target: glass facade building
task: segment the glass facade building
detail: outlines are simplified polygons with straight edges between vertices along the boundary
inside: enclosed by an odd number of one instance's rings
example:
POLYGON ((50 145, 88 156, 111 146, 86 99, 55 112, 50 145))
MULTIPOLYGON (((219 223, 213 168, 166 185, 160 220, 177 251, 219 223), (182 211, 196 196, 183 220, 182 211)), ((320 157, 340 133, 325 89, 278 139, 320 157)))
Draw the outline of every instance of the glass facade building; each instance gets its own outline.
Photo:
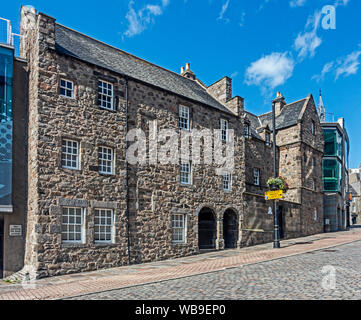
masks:
POLYGON ((1 46, 0 47, 0 206, 12 206, 12 140, 13 122, 12 99, 13 61, 13 56, 14 54, 13 49, 1 46))
MULTIPOLYGON (((343 171, 343 164, 346 156, 344 153, 348 154, 348 147, 346 144, 344 146, 344 140, 341 134, 335 126, 334 128, 324 128, 325 152, 323 162, 323 186, 324 192, 338 192, 342 193, 344 172, 343 171)), ((348 141, 345 139, 345 143, 348 141)))

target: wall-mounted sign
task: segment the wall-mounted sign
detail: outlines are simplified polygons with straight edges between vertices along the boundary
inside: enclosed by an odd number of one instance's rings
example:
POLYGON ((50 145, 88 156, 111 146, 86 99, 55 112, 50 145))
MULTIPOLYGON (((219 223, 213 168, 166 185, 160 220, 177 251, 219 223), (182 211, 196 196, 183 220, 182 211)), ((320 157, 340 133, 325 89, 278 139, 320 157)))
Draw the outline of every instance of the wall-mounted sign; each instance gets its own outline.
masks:
POLYGON ((275 191, 270 191, 265 193, 265 200, 276 200, 283 199, 283 192, 282 190, 279 190, 275 191))
POLYGON ((10 225, 10 236, 15 237, 21 237, 22 235, 22 225, 10 225))

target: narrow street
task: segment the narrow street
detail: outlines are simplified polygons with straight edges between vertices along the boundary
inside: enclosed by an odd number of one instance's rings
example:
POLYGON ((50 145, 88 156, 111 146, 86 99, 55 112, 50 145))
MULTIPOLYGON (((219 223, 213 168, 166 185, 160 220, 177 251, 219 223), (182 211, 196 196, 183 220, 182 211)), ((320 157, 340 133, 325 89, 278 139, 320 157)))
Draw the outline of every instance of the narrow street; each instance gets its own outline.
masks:
POLYGON ((87 295, 73 299, 116 300, 267 300, 272 299, 289 300, 313 300, 334 299, 341 300, 354 299, 361 300, 361 258, 360 254, 361 248, 361 240, 354 243, 320 251, 307 253, 285 258, 206 274, 175 280, 94 294, 87 295), (336 290, 325 290, 322 286, 323 275, 322 270, 324 266, 333 266, 336 270, 336 290))
POLYGON ((85 273, 67 275, 42 279, 23 284, 11 284, 0 281, 0 300, 43 300, 70 299, 151 300, 177 299, 195 300, 232 299, 236 300, 263 299, 361 299, 361 258, 359 254, 361 247, 361 228, 356 227, 344 232, 320 234, 302 238, 281 241, 281 249, 274 250, 271 243, 234 250, 219 251, 183 258, 122 267, 85 273), (323 273, 325 267, 335 271, 335 289, 324 289, 323 282, 328 273, 323 273))

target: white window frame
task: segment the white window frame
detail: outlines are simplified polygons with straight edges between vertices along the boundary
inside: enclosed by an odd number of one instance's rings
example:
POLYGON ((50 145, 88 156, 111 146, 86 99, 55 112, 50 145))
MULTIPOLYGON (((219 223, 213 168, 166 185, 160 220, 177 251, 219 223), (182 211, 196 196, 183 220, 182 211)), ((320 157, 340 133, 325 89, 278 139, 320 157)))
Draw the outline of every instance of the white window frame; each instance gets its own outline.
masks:
POLYGON ((180 183, 184 185, 191 185, 191 183, 192 167, 190 162, 184 162, 182 161, 180 165, 180 183), (187 174, 188 176, 187 182, 183 179, 181 178, 186 176, 187 174), (186 166, 188 166, 188 170, 185 170, 186 166))
POLYGON ((74 99, 74 82, 61 78, 60 81, 60 85, 59 83, 60 88, 59 93, 62 97, 65 97, 70 99, 74 99), (64 94, 62 94, 61 90, 64 90, 64 94), (70 93, 70 96, 67 95, 67 93, 70 93), (68 84, 72 86, 70 87, 68 87, 68 84), (64 81, 64 85, 63 83, 64 81))
POLYGON ((253 173, 253 181, 254 185, 259 186, 260 186, 260 169, 254 168, 253 173))
POLYGON ((114 111, 114 87, 112 83, 101 80, 98 80, 98 106, 104 109, 114 111), (110 104, 109 108, 108 106, 109 102, 110 104), (111 87, 109 89, 108 85, 109 86, 111 87), (102 104, 105 103, 105 106, 102 104), (110 98, 110 102, 108 101, 110 98), (110 90, 110 95, 109 93, 110 90))
POLYGON ((62 228, 61 232, 62 236, 62 243, 85 243, 84 220, 85 212, 86 208, 78 207, 65 206, 63 207, 62 208, 62 228), (80 240, 64 240, 63 237, 65 233, 69 239, 70 237, 68 236, 73 233, 75 238, 77 234, 80 234, 80 240), (80 226, 80 231, 72 231, 72 233, 69 230, 71 226, 76 227, 76 226, 80 226), (77 210, 80 210, 80 223, 77 222, 77 210), (70 218, 73 217, 75 222, 71 223, 70 222, 70 218), (70 215, 70 210, 74 210, 74 214, 70 215), (64 219, 66 215, 67 217, 67 223, 64 223, 65 219, 64 219), (64 226, 67 226, 67 230, 65 232, 64 230, 64 226), (64 214, 64 210, 67 210, 67 215, 64 214))
POLYGON ((114 234, 115 236, 114 227, 114 210, 112 209, 96 208, 94 210, 94 239, 95 243, 114 243, 114 234), (107 240, 102 240, 96 239, 98 234, 99 236, 103 233, 105 237, 110 236, 110 240, 106 239, 107 240), (110 228, 110 232, 105 231, 101 233, 100 228, 103 228, 102 227, 106 228, 110 228), (96 223, 97 215, 97 214, 101 214, 97 218, 100 219, 100 223, 96 223), (106 215, 110 213, 110 220, 111 224, 108 224, 109 217, 106 216, 106 215), (105 223, 102 223, 101 219, 105 219, 105 223), (101 215, 105 212, 105 216, 101 215), (96 229, 99 228, 99 231, 96 229))
POLYGON ((223 142, 228 142, 228 136, 229 124, 228 120, 224 119, 222 119, 220 120, 221 134, 221 138, 223 142))
POLYGON ((226 191, 231 191, 231 188, 232 178, 231 174, 226 174, 222 176, 223 180, 223 190, 226 191))
POLYGON ((99 173, 107 175, 113 175, 114 173, 114 149, 107 147, 103 146, 99 146, 98 149, 98 155, 99 169, 99 173), (111 159, 107 159, 104 157, 109 155, 110 154, 103 151, 110 151, 111 159), (103 168, 110 168, 110 172, 108 171, 104 171, 103 168))
POLYGON ((171 217, 172 237, 172 243, 175 244, 182 244, 186 243, 186 237, 187 227, 186 229, 187 218, 185 214, 172 214, 171 217), (176 234, 177 236, 181 235, 181 239, 178 239, 174 240, 176 234), (179 230, 181 231, 176 233, 175 235, 175 231, 180 231, 179 230))
POLYGON ((318 221, 318 212, 316 208, 314 210, 314 221, 318 221))
POLYGON ((190 129, 190 108, 186 106, 180 105, 179 108, 179 126, 181 130, 189 131, 190 129))
POLYGON ((79 157, 80 155, 79 142, 75 140, 67 139, 62 139, 61 162, 62 169, 63 168, 73 170, 79 170, 79 157), (75 161, 76 165, 77 166, 68 165, 70 161, 70 163, 74 162, 75 161), (76 149, 76 153, 72 152, 68 152, 70 151, 71 148, 71 150, 76 149), (76 148, 74 147, 74 143, 76 144, 76 148), (65 161, 65 165, 64 166, 63 161, 65 161), (71 157, 75 157, 75 160, 73 158, 71 157), (71 143, 71 145, 68 144, 71 143), (65 141, 65 146, 64 144, 65 141), (64 150, 65 147, 65 152, 64 150))
POLYGON ((311 179, 311 184, 312 190, 314 190, 315 192, 316 188, 316 184, 314 179, 311 179))

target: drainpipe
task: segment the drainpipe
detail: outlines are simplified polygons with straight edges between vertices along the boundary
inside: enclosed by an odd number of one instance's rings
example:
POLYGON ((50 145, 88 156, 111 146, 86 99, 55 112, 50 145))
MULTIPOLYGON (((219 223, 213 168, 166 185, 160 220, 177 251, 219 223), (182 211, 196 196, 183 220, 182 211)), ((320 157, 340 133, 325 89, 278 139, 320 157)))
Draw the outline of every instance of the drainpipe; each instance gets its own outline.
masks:
MULTIPOLYGON (((131 264, 130 247, 130 236, 129 215, 129 166, 128 161, 126 156, 126 218, 127 232, 128 252, 128 262, 129 266, 131 264)), ((126 102, 126 134, 128 134, 129 130, 129 88, 128 77, 125 77, 126 84, 125 88, 126 102)), ((128 149, 128 142, 126 138, 126 153, 128 149)))

